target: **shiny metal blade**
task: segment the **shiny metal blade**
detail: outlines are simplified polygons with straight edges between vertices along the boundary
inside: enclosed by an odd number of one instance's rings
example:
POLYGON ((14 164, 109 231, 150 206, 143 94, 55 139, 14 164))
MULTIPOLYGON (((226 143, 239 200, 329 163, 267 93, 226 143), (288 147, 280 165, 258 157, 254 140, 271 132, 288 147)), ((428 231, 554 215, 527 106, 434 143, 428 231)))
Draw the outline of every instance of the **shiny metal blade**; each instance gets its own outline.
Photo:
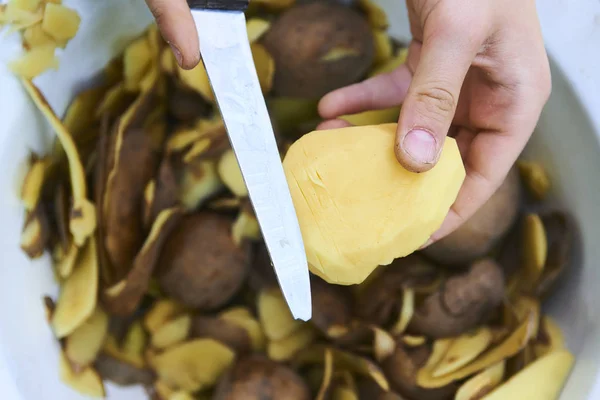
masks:
POLYGON ((194 10, 192 14, 198 30, 201 54, 234 151, 237 159, 282 291, 294 317, 304 320, 310 319, 312 312, 308 266, 302 237, 265 101, 260 86, 247 35, 245 16, 241 11, 194 10))

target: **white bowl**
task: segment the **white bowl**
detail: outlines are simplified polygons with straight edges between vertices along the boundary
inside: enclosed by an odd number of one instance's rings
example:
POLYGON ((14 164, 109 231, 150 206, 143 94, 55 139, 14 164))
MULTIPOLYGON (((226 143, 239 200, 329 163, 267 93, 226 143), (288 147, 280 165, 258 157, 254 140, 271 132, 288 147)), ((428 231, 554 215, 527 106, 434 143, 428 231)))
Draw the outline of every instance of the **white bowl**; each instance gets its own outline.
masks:
MULTIPOLYGON (((0 273, 0 314, 2 318, 0 333, 0 386, 3 399, 14 400, 58 399, 65 400, 84 399, 61 383, 58 377, 58 346, 45 320, 41 297, 57 293, 47 256, 31 262, 19 248, 19 237, 23 222, 23 210, 17 195, 24 170, 23 166, 30 150, 41 152, 48 150, 52 139, 52 132, 29 100, 16 79, 7 70, 4 63, 18 52, 17 37, 0 37, 0 164, 5 170, 0 176, 0 255, 2 262, 0 273)), ((597 398, 591 394, 600 369, 599 311, 600 295, 600 270, 596 266, 600 256, 600 247, 595 243, 600 234, 600 213, 596 210, 600 200, 600 186, 594 180, 600 169, 600 146, 597 133, 562 71, 553 63, 553 94, 539 122, 538 128, 526 150, 528 157, 542 162, 553 178, 552 201, 568 210, 576 220, 580 233, 576 263, 561 289, 548 304, 549 312, 556 317, 565 331, 569 348, 577 355, 577 362, 562 398, 572 400, 597 398)), ((82 30, 61 55, 61 69, 46 74, 36 81, 57 113, 62 114, 73 93, 83 85, 132 37, 141 31, 152 20, 142 0, 71 1, 82 15, 82 30)), ((398 0, 381 0, 389 11, 394 35, 403 39, 409 38, 404 9, 398 0)), ((108 384, 109 399, 146 399, 142 388, 121 389, 108 384)))

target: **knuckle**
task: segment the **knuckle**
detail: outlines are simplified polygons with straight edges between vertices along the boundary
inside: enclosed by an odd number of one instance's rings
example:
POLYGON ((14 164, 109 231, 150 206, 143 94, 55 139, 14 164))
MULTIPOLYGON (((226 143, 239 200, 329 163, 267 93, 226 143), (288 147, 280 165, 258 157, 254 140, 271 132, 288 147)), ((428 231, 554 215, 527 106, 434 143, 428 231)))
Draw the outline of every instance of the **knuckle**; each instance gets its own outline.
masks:
POLYGON ((457 102, 456 98, 452 92, 441 85, 432 85, 417 91, 415 98, 417 102, 424 110, 429 115, 439 115, 446 116, 454 112, 457 102))

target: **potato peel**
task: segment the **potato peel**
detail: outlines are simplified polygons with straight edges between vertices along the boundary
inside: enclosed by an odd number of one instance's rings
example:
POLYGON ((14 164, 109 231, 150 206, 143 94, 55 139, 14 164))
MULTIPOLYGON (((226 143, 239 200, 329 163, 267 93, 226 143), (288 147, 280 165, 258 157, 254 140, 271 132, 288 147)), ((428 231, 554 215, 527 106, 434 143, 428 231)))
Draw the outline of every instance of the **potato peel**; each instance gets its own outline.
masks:
POLYGON ((101 207, 103 217, 102 226, 104 247, 114 270, 114 279, 121 280, 131 267, 131 263, 143 242, 142 215, 138 210, 145 186, 153 178, 153 170, 160 159, 154 148, 155 144, 152 135, 155 131, 161 136, 163 124, 148 125, 161 110, 157 105, 158 99, 154 91, 141 93, 135 101, 118 120, 107 157, 107 175, 101 207))
POLYGON ((219 318, 220 318, 244 329, 250 338, 252 347, 255 351, 261 351, 265 348, 266 340, 265 335, 260 324, 247 309, 243 308, 237 307, 225 311, 219 314, 219 318))
POLYGON ((536 358, 540 358, 551 352, 563 349, 565 348, 565 341, 563 333, 558 324, 549 316, 543 316, 538 334, 538 335, 533 346, 536 358))
POLYGON ((101 308, 96 308, 93 314, 81 325, 68 336, 65 341, 65 353, 70 362, 78 368, 85 368, 94 362, 103 345, 105 337, 108 331, 108 325, 109 321, 108 316, 101 308))
POLYGON ((153 334, 156 332, 168 321, 182 313, 186 309, 178 303, 170 299, 162 299, 155 302, 152 308, 148 311, 144 317, 143 323, 144 327, 149 333, 153 334))
POLYGON ((106 395, 103 381, 97 372, 92 367, 87 367, 78 372, 73 371, 68 359, 62 351, 60 352, 59 369, 59 373, 61 381, 82 395, 94 398, 104 398, 106 395))
POLYGON ((110 381, 120 386, 128 386, 141 384, 146 385, 152 385, 155 379, 154 373, 150 369, 141 367, 140 368, 127 362, 102 352, 98 357, 94 364, 94 367, 101 377, 105 380, 110 381))
POLYGON ((59 66, 58 58, 55 55, 55 51, 56 45, 52 44, 48 44, 48 45, 36 47, 25 53, 20 57, 8 63, 8 66, 12 72, 24 79, 32 79, 51 69, 57 70, 59 66))
POLYGON ((140 321, 136 321, 132 323, 123 340, 121 347, 123 353, 134 358, 142 356, 143 351, 146 347, 147 341, 147 336, 140 321))
POLYGON ((543 270, 546 263, 548 252, 548 245, 547 238, 543 222, 539 215, 535 214, 529 214, 525 217, 523 230, 524 238, 524 242, 522 253, 523 271, 526 276, 525 282, 520 283, 525 286, 524 290, 533 291, 537 285, 544 271, 543 270))
POLYGON ((273 82, 274 78, 276 65, 274 60, 265 47, 257 43, 252 43, 251 48, 252 54, 259 80, 262 91, 265 94, 270 92, 273 86, 273 82))
POLYGON ((168 322, 159 328, 151 337, 151 343, 154 348, 159 349, 166 349, 185 340, 189 336, 192 320, 191 315, 182 315, 168 322))
POLYGON ((522 178, 524 181, 528 190, 534 197, 538 201, 544 200, 550 188, 550 180, 545 170, 541 164, 535 162, 521 161, 517 162, 522 178))
POLYGON ((180 208, 173 208, 162 211, 158 216, 141 250, 135 258, 132 268, 125 279, 106 289, 103 293, 103 303, 112 314, 119 315, 130 315, 135 311, 147 289, 161 250, 171 231, 177 225, 182 215, 180 208))
POLYGON ((60 41, 70 40, 74 37, 79 29, 81 19, 76 11, 61 5, 52 3, 47 3, 45 7, 42 27, 47 34, 60 41))
POLYGON ((402 309, 398 320, 392 329, 393 334, 396 335, 403 333, 406 329, 414 313, 415 293, 413 289, 406 287, 403 291, 402 309))
POLYGON ((29 169, 23 181, 21 189, 21 200, 27 210, 33 210, 38 204, 44 183, 44 180, 46 176, 46 171, 50 163, 49 158, 40 158, 33 154, 31 154, 29 162, 29 169))
POLYGON ((70 221, 70 229, 76 244, 79 246, 83 245, 86 239, 91 236, 96 228, 96 217, 94 204, 87 199, 87 187, 84 170, 76 147, 72 137, 58 118, 54 113, 41 92, 30 81, 23 79, 22 82, 26 90, 38 108, 44 115, 55 131, 64 148, 68 158, 71 183, 73 194, 73 204, 70 221))
POLYGON ((305 349, 294 357, 293 361, 293 365, 300 367, 311 364, 323 364, 325 353, 328 348, 332 350, 335 367, 373 380, 379 387, 385 391, 389 391, 389 384, 385 375, 378 365, 367 358, 354 354, 350 352, 320 344, 316 344, 305 349))
POLYGON ((218 164, 218 170, 220 178, 230 191, 238 197, 248 197, 248 191, 238 163, 237 159, 233 150, 227 150, 221 157, 218 164))
POLYGON ((210 149, 211 143, 210 139, 206 138, 202 138, 199 140, 194 142, 186 153, 183 159, 184 163, 188 163, 192 162, 192 161, 205 153, 210 149))
POLYGON ((175 73, 177 69, 177 63, 172 51, 170 48, 164 48, 161 55, 160 62, 160 66, 162 71, 167 74, 171 74, 171 75, 175 73))
POLYGON ((86 321, 92 314, 96 308, 97 300, 99 273, 96 255, 96 245, 94 240, 88 240, 79 257, 74 271, 64 283, 61 288, 61 290, 52 321, 52 326, 55 334, 59 339, 68 336, 86 321))
POLYGON ((376 327, 372 327, 374 334, 374 353, 376 361, 380 363, 382 362, 394 353, 396 346, 396 342, 392 335, 380 328, 376 327))
POLYGON ((371 0, 358 0, 358 5, 361 10, 366 14, 370 24, 373 28, 377 29, 381 29, 385 30, 389 27, 389 23, 387 15, 385 11, 378 5, 371 0))
POLYGON ((254 0, 254 4, 272 11, 281 11, 287 9, 293 5, 297 0, 254 0))
POLYGON ((504 376, 505 368, 505 361, 503 360, 496 364, 492 365, 468 380, 459 388, 455 396, 455 400, 476 400, 481 399, 497 387, 501 383, 504 376))
POLYGON ((19 4, 12 1, 7 4, 5 4, 0 9, 0 23, 9 23, 16 27, 13 30, 19 30, 33 25, 41 21, 43 17, 41 13, 31 7, 23 7, 19 4))
POLYGON ((156 179, 147 185, 144 194, 146 199, 145 204, 143 222, 146 229, 149 229, 156 219, 159 213, 166 209, 177 206, 177 185, 175 173, 169 158, 164 158, 159 167, 156 179), (146 193, 151 190, 153 193, 146 193))
POLYGON ((521 297, 518 304, 523 310, 523 317, 518 327, 503 341, 499 344, 486 351, 474 360, 465 366, 449 374, 437 378, 432 376, 432 371, 435 366, 429 363, 418 371, 417 380, 418 385, 424 388, 438 388, 471 375, 494 364, 510 357, 516 354, 525 347, 530 340, 534 337, 538 330, 540 307, 539 302, 530 298, 525 297, 521 297))
POLYGON ((317 333, 313 327, 307 324, 306 324, 294 332, 290 335, 280 340, 268 342, 267 353, 270 358, 275 361, 287 361, 292 359, 297 353, 311 344, 316 339, 317 333))
POLYGON ((249 353, 252 349, 252 345, 249 331, 245 329, 242 325, 238 325, 234 321, 222 318, 197 315, 192 320, 190 335, 193 338, 210 338, 218 341, 235 351, 237 355, 249 353))
POLYGON ((222 186, 221 180, 219 179, 215 163, 211 161, 197 161, 187 165, 184 170, 180 179, 178 196, 179 200, 186 210, 193 210, 200 206, 206 200, 217 192, 222 186))
POLYGON ((185 70, 178 66, 177 67, 178 74, 182 82, 199 93, 206 100, 211 103, 214 103, 215 99, 210 83, 207 72, 202 62, 199 62, 197 66, 190 70, 185 70))
POLYGON ((485 396, 482 400, 526 399, 531 400, 536 400, 557 399, 572 369, 574 362, 574 356, 566 350, 560 350, 549 354, 533 362, 523 370, 511 378, 491 393, 485 396))
POLYGON ((241 246, 244 239, 248 239, 254 241, 258 241, 261 237, 261 232, 260 227, 256 218, 254 214, 246 210, 242 209, 232 227, 232 238, 237 247, 241 246))
POLYGON ((119 345, 116 339, 113 335, 108 335, 103 346, 102 353, 129 365, 139 369, 145 368, 146 362, 142 353, 143 348, 146 346, 146 337, 144 331, 138 323, 134 323, 127 334, 127 335, 122 346, 119 345))
POLYGON ((154 357, 151 364, 157 373, 160 379, 173 388, 180 389, 193 392, 210 387, 215 384, 218 379, 233 362, 235 355, 233 351, 224 345, 212 339, 198 339, 177 345, 154 357))
POLYGON ((42 0, 11 0, 10 3, 13 7, 17 9, 26 11, 35 12, 38 8, 39 7, 42 0))
POLYGON ((331 383, 333 374, 334 362, 333 352, 330 348, 326 348, 324 354, 324 368, 323 377, 315 400, 325 400, 328 398, 328 394, 330 390, 331 383))
POLYGON ((347 369, 352 372, 370 378, 374 381, 385 391, 389 391, 389 384, 387 379, 379 366, 369 360, 369 359, 361 357, 351 353, 339 350, 334 350, 334 362, 336 366, 347 369))
POLYGON ((29 51, 35 48, 45 46, 57 46, 58 44, 56 40, 44 31, 41 24, 37 23, 26 28, 23 32, 23 40, 25 49, 29 51))
POLYGON ((384 64, 392 58, 393 52, 392 43, 388 34, 385 30, 381 30, 375 29, 373 33, 375 44, 375 57, 374 62, 379 65, 384 64))
POLYGON ((45 250, 51 234, 47 216, 41 204, 38 204, 35 208, 27 213, 20 239, 20 246, 30 259, 35 259, 41 257, 45 250))
POLYGON ((251 44, 259 40, 265 32, 269 29, 271 24, 269 21, 259 18, 249 18, 246 25, 247 31, 248 39, 251 44))
POLYGON ((95 113, 106 93, 106 88, 102 86, 98 87, 94 87, 80 92, 69 105, 63 119, 63 124, 65 128, 74 138, 78 138, 87 131, 93 125, 96 120, 96 116, 95 113))
POLYGON ((126 88, 123 82, 119 82, 107 90, 102 100, 95 111, 95 117, 100 118, 106 115, 111 117, 115 117, 128 107, 134 100, 134 94, 126 90, 126 88))
POLYGON ((405 335, 402 337, 402 341, 406 346, 411 347, 416 347, 425 344, 426 340, 427 340, 425 336, 417 336, 405 335))
POLYGON ((279 340, 283 339, 302 327, 303 325, 302 321, 294 319, 284 298, 281 291, 277 288, 263 290, 258 296, 258 303, 257 307, 260 321, 266 336, 271 340, 279 340))
POLYGON ((466 365, 470 362, 475 359, 488 348, 492 340, 492 334, 489 328, 483 327, 472 333, 466 334, 454 339, 451 344, 445 355, 432 370, 432 376, 436 378, 442 376, 449 374, 466 365))

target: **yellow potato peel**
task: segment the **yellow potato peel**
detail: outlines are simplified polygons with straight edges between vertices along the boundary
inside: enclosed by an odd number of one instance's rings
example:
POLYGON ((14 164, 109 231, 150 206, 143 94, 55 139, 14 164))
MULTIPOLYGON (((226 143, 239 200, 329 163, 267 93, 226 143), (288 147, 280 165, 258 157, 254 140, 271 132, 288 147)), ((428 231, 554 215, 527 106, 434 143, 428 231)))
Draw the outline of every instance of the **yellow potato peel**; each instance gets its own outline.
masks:
POLYGON ((64 283, 61 288, 61 290, 52 319, 52 326, 56 336, 62 338, 70 334, 87 320, 92 314, 96 308, 99 273, 96 252, 96 245, 94 240, 88 240, 79 257, 74 271, 64 283))
POLYGON ((87 194, 87 187, 84 170, 76 147, 72 137, 60 120, 55 114, 41 92, 35 87, 31 81, 22 78, 23 85, 37 107, 46 118, 54 130, 65 150, 69 164, 69 168, 73 199, 73 206, 71 211, 70 224, 70 230, 77 245, 79 246, 83 245, 86 239, 92 235, 96 228, 96 216, 94 204, 86 198, 87 194))

